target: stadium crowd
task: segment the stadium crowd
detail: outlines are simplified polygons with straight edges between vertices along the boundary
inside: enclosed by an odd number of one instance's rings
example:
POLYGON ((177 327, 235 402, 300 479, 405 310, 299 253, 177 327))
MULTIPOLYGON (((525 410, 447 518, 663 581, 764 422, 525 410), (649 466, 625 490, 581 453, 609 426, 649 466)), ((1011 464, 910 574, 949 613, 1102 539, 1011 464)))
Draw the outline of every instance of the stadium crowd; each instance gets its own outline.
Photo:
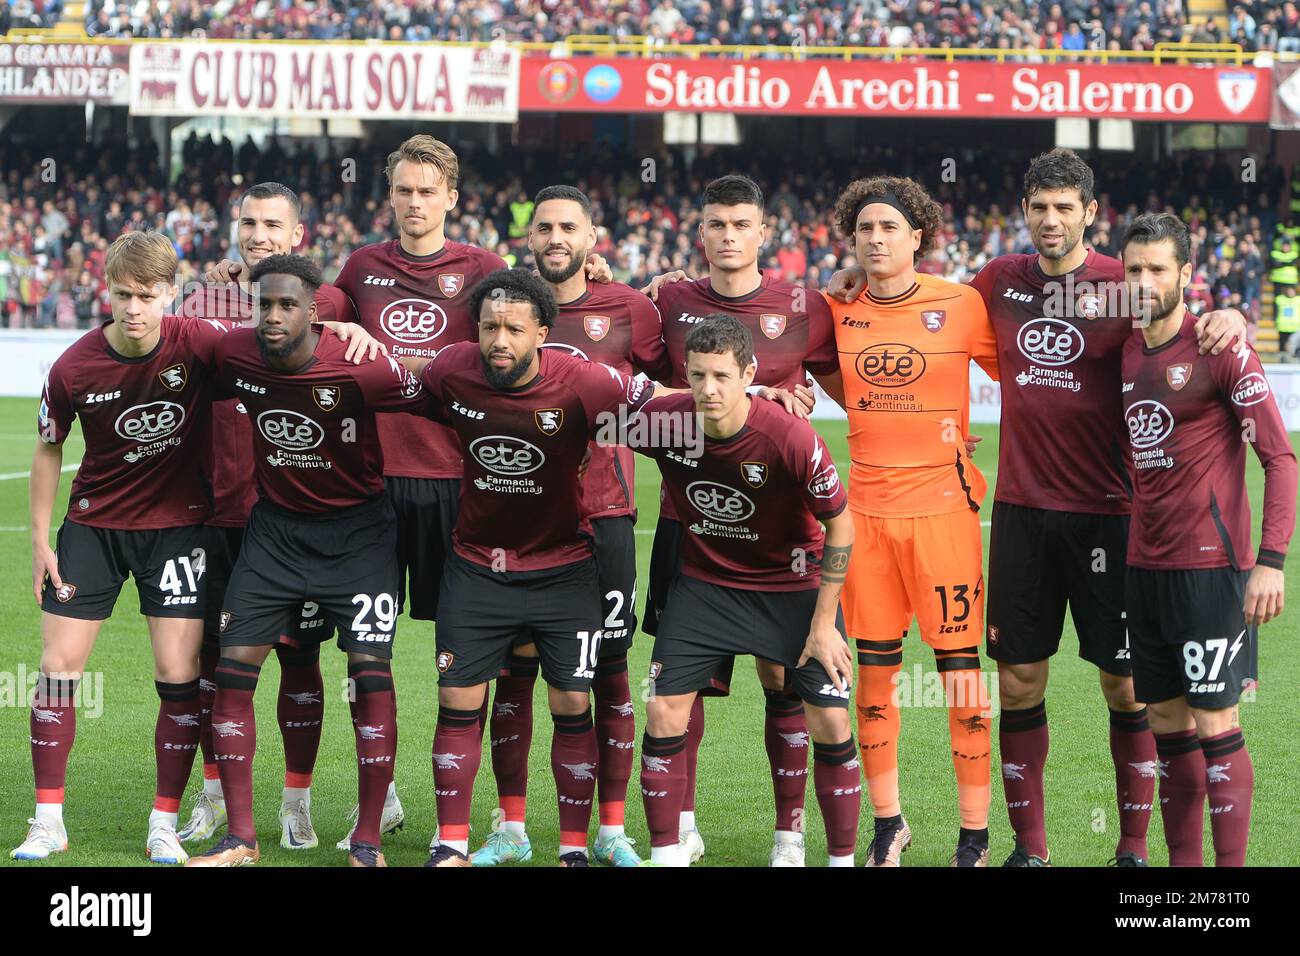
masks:
MULTIPOLYGON (((87 4, 87 29, 93 36, 186 36, 198 31, 209 37, 259 38, 433 40, 482 40, 500 38, 550 43, 572 36, 645 37, 648 44, 767 45, 805 44, 811 46, 1047 48, 1074 50, 1151 50, 1156 42, 1194 39, 1225 40, 1221 30, 1211 22, 1189 23, 1179 0, 1071 0, 996 4, 950 0, 839 0, 818 4, 800 0, 501 0, 371 0, 367 3, 347 0, 221 0, 209 5, 190 0, 94 0, 87 4)), ((1295 26, 1295 9, 1284 15, 1279 4, 1255 4, 1274 9, 1278 17, 1295 26)), ((1275 34, 1285 37, 1279 22, 1275 34)))
POLYGON ((61 19, 63 11, 63 0, 0 0, 0 35, 4 35, 12 29, 45 29, 50 27, 61 19))
MULTIPOLYGON (((919 178, 945 207, 944 242, 919 265, 920 271, 962 281, 996 255, 1033 249, 1018 203, 1019 177, 1028 153, 974 151, 957 156, 955 182, 939 181, 930 151, 902 145, 849 156, 767 149, 760 158, 741 149, 717 148, 667 152, 655 158, 654 182, 642 182, 642 157, 596 151, 496 155, 463 147, 460 201, 448 218, 448 237, 494 250, 512 264, 532 264, 524 242, 535 190, 551 183, 573 183, 588 192, 595 204, 599 252, 611 262, 617 278, 639 287, 659 272, 681 267, 696 276, 706 269, 697 239, 698 195, 707 179, 735 170, 751 174, 767 189, 768 238, 763 265, 787 279, 820 288, 852 255, 832 223, 831 207, 848 169, 890 169, 919 178)), ((304 144, 267 141, 264 148, 191 136, 183 148, 180 176, 169 184, 159 170, 156 143, 115 140, 93 149, 80 145, 56 160, 71 177, 46 186, 38 173, 49 143, 17 142, 0 157, 0 294, 8 327, 84 327, 109 314, 103 271, 106 247, 123 230, 163 230, 176 247, 185 281, 197 280, 210 263, 231 255, 237 200, 249 183, 280 180, 301 193, 306 236, 301 250, 318 262, 332 281, 353 248, 396 235, 380 172, 387 143, 350 144, 322 157, 304 144), (343 157, 355 158, 362 173, 347 183, 339 176, 343 157)), ((1087 242, 1112 255, 1126 223, 1141 212, 1168 210, 1180 214, 1193 230, 1195 277, 1188 294, 1194 311, 1231 303, 1256 320, 1275 238, 1289 216, 1280 210, 1287 183, 1281 167, 1262 168, 1256 185, 1238 183, 1227 160, 1204 154, 1178 154, 1158 164, 1135 158, 1111 160, 1098 192, 1100 208, 1087 242)))

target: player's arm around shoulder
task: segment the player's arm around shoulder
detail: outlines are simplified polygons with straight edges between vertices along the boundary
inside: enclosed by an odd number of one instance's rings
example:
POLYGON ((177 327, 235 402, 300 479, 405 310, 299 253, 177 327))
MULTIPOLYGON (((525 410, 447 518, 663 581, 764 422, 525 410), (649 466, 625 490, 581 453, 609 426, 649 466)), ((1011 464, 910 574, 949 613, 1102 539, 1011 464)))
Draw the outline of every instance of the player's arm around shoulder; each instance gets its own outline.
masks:
POLYGON ((406 412, 438 419, 441 406, 424 386, 422 376, 418 376, 396 359, 383 355, 355 365, 343 363, 342 367, 352 378, 359 388, 366 406, 373 411, 392 412, 406 412))

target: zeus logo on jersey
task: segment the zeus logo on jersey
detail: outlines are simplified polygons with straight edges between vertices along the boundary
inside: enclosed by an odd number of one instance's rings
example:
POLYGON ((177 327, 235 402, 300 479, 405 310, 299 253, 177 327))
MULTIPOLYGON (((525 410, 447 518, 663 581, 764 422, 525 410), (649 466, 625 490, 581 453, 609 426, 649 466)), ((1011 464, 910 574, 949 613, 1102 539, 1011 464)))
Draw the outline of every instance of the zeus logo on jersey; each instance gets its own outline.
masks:
POLYGON ((115 422, 115 431, 121 437, 129 441, 140 442, 151 442, 171 434, 183 424, 185 417, 185 412, 181 405, 165 401, 159 401, 134 406, 122 413, 115 422))
POLYGON ((423 342, 440 337, 447 325, 447 317, 442 308, 424 299, 408 298, 392 302, 383 309, 380 315, 380 325, 392 338, 405 343, 423 342))
MULTIPOLYGON (((86 396, 86 405, 107 402, 121 397, 121 390, 116 390, 112 392, 100 393, 91 393, 86 396)), ((42 420, 47 414, 46 405, 42 403, 42 420)))
POLYGON ((391 286, 395 285, 396 279, 392 278, 379 277, 371 275, 367 275, 361 283, 365 285, 386 286, 391 286))
POLYGON ((1159 444, 1170 436, 1174 428, 1174 419, 1171 412, 1162 404, 1153 400, 1143 400, 1130 405, 1125 413, 1129 431, 1131 444, 1136 448, 1144 449, 1159 444))
POLYGON ((485 416, 485 412, 470 409, 462 405, 457 401, 453 399, 451 404, 454 411, 471 419, 478 420, 483 420, 485 416))
POLYGON ((752 500, 739 491, 717 482, 709 481, 697 481, 688 485, 686 491, 688 499, 693 506, 708 518, 725 523, 735 523, 743 521, 753 515, 756 509, 752 500))
POLYGON ((479 438, 470 443, 469 449, 474 458, 486 469, 498 474, 513 476, 528 474, 540 468, 545 461, 545 457, 541 450, 530 443, 511 436, 493 435, 479 438))
POLYGON ((274 409, 261 413, 257 419, 258 428, 267 441, 280 448, 290 451, 304 451, 317 447, 324 440, 324 429, 311 419, 297 412, 284 409, 274 409))
POLYGON ((1017 345, 1022 354, 1031 361, 1042 365, 1057 366, 1070 364, 1082 355, 1084 350, 1084 339, 1073 326, 1061 320, 1044 318, 1029 321, 1022 326, 1017 337, 1017 345))

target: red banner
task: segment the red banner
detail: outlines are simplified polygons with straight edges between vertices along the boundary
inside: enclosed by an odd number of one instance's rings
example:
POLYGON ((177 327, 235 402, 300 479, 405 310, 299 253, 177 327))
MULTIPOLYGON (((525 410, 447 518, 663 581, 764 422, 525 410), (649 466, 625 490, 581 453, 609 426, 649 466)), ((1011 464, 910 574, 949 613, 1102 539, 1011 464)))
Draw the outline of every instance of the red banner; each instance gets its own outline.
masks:
POLYGON ((1164 121, 1268 123, 1271 103, 1271 71, 1231 66, 1122 65, 915 61, 898 63, 869 60, 841 61, 642 59, 526 56, 521 65, 520 111, 540 112, 691 112, 780 113, 789 115, 1026 118, 1077 117, 1164 121))
POLYGON ((61 42, 0 42, 0 103, 83 103, 89 99, 101 104, 126 103, 129 92, 127 84, 129 51, 128 44, 71 43, 61 42))

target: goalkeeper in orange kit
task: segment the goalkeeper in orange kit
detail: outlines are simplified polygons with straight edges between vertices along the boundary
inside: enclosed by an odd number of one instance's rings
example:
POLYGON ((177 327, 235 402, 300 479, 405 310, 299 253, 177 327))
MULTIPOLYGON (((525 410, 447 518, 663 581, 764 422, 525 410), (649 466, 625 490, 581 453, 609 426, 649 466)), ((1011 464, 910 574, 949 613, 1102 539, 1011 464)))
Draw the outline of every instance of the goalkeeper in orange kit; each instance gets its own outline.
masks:
POLYGON ((915 263, 932 247, 941 228, 941 209, 918 183, 906 178, 877 177, 853 182, 838 198, 834 216, 868 276, 868 287, 851 306, 827 297, 834 316, 841 371, 821 382, 848 411, 851 466, 850 501, 858 543, 850 565, 842 599, 849 637, 856 640, 859 668, 857 692, 859 744, 876 826, 867 866, 897 866, 912 834, 901 812, 897 753, 900 718, 895 692, 908 627, 915 615, 924 641, 934 650, 946 696, 962 826, 952 866, 987 866, 991 736, 987 697, 981 685, 978 646, 983 630, 984 588, 979 510, 988 486, 963 445, 969 422, 969 364, 972 359, 997 378, 995 339, 982 298, 975 289, 915 272, 915 263))

